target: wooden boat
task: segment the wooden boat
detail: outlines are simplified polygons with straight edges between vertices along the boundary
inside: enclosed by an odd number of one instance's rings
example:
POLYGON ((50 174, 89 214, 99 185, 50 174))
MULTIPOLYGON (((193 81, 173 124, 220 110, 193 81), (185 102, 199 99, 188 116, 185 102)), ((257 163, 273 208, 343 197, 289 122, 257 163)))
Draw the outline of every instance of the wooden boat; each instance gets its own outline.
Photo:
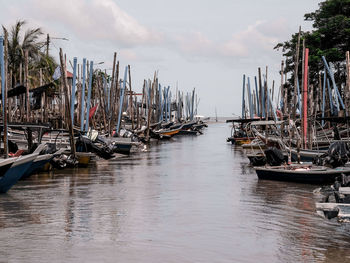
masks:
POLYGON ((298 154, 300 157, 300 161, 303 162, 312 162, 314 158, 320 157, 321 156, 327 152, 327 150, 316 150, 300 149, 299 152, 299 154, 296 148, 290 148, 286 146, 286 150, 287 152, 291 152, 291 157, 292 161, 297 161, 298 159, 298 154))
MULTIPOLYGON (((38 155, 37 153, 27 155, 13 158, 14 160, 10 168, 5 172, 3 176, 0 177, 0 193, 6 193, 13 185, 17 183, 17 182, 31 165, 33 161, 38 155)), ((7 161, 7 159, 4 160, 7 161)))
MULTIPOLYGON (((334 185, 327 189, 325 197, 323 202, 316 202, 316 210, 317 214, 328 219, 331 219, 337 217, 339 221, 343 221, 350 222, 350 202, 349 204, 350 196, 350 187, 337 187, 334 183, 334 185), (330 197, 333 196, 334 198, 330 197)), ((344 177, 346 176, 341 176, 344 177)))
POLYGON ((337 217, 339 221, 343 221, 347 220, 349 223, 350 217, 350 204, 342 203, 316 203, 316 210, 317 214, 328 219, 331 219, 337 217))
POLYGON ((239 146, 242 145, 251 143, 251 139, 247 137, 236 137, 232 136, 227 139, 227 142, 231 142, 231 143, 239 146))
POLYGON ((78 166, 83 167, 87 167, 91 160, 91 159, 94 155, 93 153, 87 152, 76 152, 76 157, 78 161, 78 166))
POLYGON ((255 170, 259 179, 296 182, 298 183, 319 184, 323 184, 330 183, 334 182, 336 177, 342 175, 340 174, 350 175, 350 167, 346 167, 330 168, 322 166, 296 164, 294 165, 279 166, 273 167, 274 166, 260 167, 254 167, 255 170))
POLYGON ((26 170, 21 178, 22 179, 28 178, 29 177, 33 174, 41 169, 48 163, 51 161, 54 155, 52 154, 45 154, 43 155, 38 155, 33 161, 30 167, 26 170))
POLYGON ((53 154, 40 154, 43 151, 47 148, 47 144, 41 144, 34 150, 36 151, 32 152, 38 154, 38 155, 33 161, 30 167, 26 170, 21 178, 22 179, 28 178, 30 176, 35 172, 42 168, 45 164, 50 162, 53 157, 53 154))
POLYGON ((190 130, 180 130, 178 134, 181 135, 196 135, 200 132, 196 130, 192 130, 188 129, 190 130))
POLYGON ((255 153, 250 153, 246 154, 249 160, 251 165, 254 166, 262 166, 266 164, 266 157, 262 152, 259 152, 255 153))
POLYGON ((165 138, 167 139, 174 136, 175 135, 179 133, 182 127, 182 126, 176 129, 163 129, 155 131, 150 132, 150 136, 157 139, 161 139, 165 138))
POLYGON ((158 131, 160 134, 164 136, 164 135, 167 136, 173 136, 178 133, 180 133, 178 132, 182 129, 180 128, 172 130, 166 130, 158 131))

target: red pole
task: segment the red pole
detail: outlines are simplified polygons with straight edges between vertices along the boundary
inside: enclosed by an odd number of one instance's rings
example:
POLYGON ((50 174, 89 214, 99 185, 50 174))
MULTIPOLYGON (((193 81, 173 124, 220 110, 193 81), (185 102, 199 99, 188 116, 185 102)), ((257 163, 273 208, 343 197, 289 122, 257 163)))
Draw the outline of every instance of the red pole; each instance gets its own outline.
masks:
POLYGON ((308 86, 308 60, 309 50, 307 47, 305 50, 304 74, 303 93, 303 125, 304 129, 303 133, 304 137, 304 147, 306 150, 307 146, 307 129, 308 131, 307 122, 307 104, 308 86))

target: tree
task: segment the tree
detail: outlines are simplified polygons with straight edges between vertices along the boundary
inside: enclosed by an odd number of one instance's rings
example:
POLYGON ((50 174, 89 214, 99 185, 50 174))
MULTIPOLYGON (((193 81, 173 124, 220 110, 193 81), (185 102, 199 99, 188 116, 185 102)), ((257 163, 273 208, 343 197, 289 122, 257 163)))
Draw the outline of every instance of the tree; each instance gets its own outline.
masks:
MULTIPOLYGON (((305 39, 305 43, 309 50, 310 81, 317 83, 320 70, 322 70, 324 66, 320 57, 325 56, 328 62, 332 62, 334 66, 335 75, 337 83, 343 83, 345 79, 344 75, 342 74, 344 66, 345 54, 350 46, 350 0, 327 0, 319 3, 319 8, 315 11, 304 15, 304 20, 313 22, 313 31, 302 32, 302 39, 305 39)), ((294 67, 296 52, 296 46, 298 33, 292 35, 291 39, 282 43, 277 44, 275 49, 279 49, 282 48, 283 56, 285 56, 287 61, 285 71, 286 72, 291 74, 290 82, 293 83, 294 79, 294 67)), ((300 75, 302 66, 298 66, 300 70, 297 75, 300 75)))
MULTIPOLYGON (((23 28, 26 24, 26 21, 19 20, 9 29, 8 46, 8 62, 9 70, 12 70, 12 82, 15 86, 19 82, 20 78, 19 76, 20 72, 20 64, 24 65, 24 57, 25 51, 28 51, 28 62, 30 74, 30 81, 32 85, 38 85, 39 81, 39 69, 42 68, 44 81, 49 81, 57 65, 53 57, 46 55, 42 50, 45 45, 45 42, 40 40, 40 39, 43 34, 41 28, 27 29, 25 32, 23 38, 22 35, 23 28)), ((4 32, 8 30, 3 26, 4 32)))

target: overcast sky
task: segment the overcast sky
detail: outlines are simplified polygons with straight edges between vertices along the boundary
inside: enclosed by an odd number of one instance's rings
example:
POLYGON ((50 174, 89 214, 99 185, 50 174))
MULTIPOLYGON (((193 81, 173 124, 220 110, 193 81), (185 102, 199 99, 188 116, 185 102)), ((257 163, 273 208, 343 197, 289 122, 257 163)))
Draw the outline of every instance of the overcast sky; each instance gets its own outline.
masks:
POLYGON ((105 62, 98 67, 110 69, 112 64, 113 52, 117 52, 123 70, 130 63, 134 89, 140 92, 144 78, 152 78, 154 71, 159 70, 159 77, 161 85, 170 85, 174 90, 178 82, 178 88, 186 92, 195 87, 200 98, 199 113, 208 116, 213 116, 216 108, 219 116, 232 116, 233 113, 239 115, 241 111, 242 75, 246 74, 252 78, 256 75, 258 67, 269 66, 269 83, 275 78, 276 86, 280 85, 280 78, 278 72, 282 58, 281 53, 272 49, 279 42, 288 40, 293 32, 297 32, 300 24, 304 30, 312 28, 310 22, 303 22, 303 15, 318 9, 318 0, 218 0, 214 1, 186 0, 73 0, 18 0, 14 1, 0 0, 0 20, 3 25, 8 26, 14 24, 17 19, 25 19, 31 27, 40 27, 51 36, 68 38, 70 41, 54 40, 50 47, 50 54, 58 56, 58 51, 61 46, 69 59, 77 57, 80 64, 84 57, 97 63, 105 62))

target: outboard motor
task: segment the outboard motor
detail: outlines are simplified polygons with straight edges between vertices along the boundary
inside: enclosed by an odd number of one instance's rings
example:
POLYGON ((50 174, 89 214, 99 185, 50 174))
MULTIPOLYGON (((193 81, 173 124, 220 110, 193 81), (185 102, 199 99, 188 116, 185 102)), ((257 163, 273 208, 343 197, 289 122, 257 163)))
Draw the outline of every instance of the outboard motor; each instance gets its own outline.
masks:
POLYGON ((331 144, 327 152, 331 159, 329 163, 333 168, 345 165, 348 162, 349 158, 349 147, 347 143, 343 141, 339 141, 331 144))
POLYGON ((266 156, 266 161, 269 165, 274 166, 278 166, 282 164, 286 161, 284 156, 281 150, 280 150, 275 147, 270 147, 264 151, 266 156))
POLYGON ((338 142, 333 142, 330 146, 326 154, 314 159, 313 163, 318 165, 322 165, 334 168, 341 166, 344 166, 349 160, 350 152, 348 144, 344 141, 336 141, 338 142))

